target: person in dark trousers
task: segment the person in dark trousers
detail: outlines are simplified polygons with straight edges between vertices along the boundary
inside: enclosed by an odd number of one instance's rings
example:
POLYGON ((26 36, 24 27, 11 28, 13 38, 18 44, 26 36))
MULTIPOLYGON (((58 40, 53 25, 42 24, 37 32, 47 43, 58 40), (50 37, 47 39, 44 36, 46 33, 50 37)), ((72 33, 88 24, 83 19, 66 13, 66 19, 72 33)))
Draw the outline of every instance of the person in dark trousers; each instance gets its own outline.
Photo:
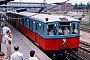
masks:
POLYGON ((12 37, 12 33, 11 35, 10 30, 7 30, 6 33, 5 38, 6 42, 6 46, 7 50, 6 59, 9 59, 10 60, 11 53, 11 49, 12 37))
POLYGON ((23 54, 20 52, 19 51, 19 46, 17 45, 15 45, 14 48, 15 51, 11 56, 10 60, 24 60, 23 54))

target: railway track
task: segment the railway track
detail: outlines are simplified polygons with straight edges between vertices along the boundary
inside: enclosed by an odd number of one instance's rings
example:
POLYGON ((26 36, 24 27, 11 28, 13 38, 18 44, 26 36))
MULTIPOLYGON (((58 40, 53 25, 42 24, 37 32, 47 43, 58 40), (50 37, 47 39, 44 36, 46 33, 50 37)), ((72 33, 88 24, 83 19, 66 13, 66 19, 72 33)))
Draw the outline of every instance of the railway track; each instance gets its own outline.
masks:
POLYGON ((86 42, 80 41, 80 47, 78 47, 88 52, 89 54, 90 52, 90 44, 86 42))
POLYGON ((88 32, 90 32, 90 26, 85 25, 81 25, 80 28, 80 30, 88 32))
MULTIPOLYGON (((59 55, 56 60, 58 60, 62 59, 63 60, 63 58, 66 58, 64 60, 90 60, 90 44, 82 41, 80 41, 80 47, 79 47, 77 52, 73 51, 70 51, 73 53, 68 52, 64 54, 67 54, 67 56, 59 55)), ((55 59, 54 58, 54 60, 55 60, 55 59)))
POLYGON ((69 55, 71 56, 70 60, 90 60, 90 44, 82 41, 80 41, 80 47, 79 47, 77 52, 74 52, 69 55))
POLYGON ((90 44, 83 41, 80 41, 80 47, 78 49, 77 55, 78 54, 85 60, 90 60, 90 44))

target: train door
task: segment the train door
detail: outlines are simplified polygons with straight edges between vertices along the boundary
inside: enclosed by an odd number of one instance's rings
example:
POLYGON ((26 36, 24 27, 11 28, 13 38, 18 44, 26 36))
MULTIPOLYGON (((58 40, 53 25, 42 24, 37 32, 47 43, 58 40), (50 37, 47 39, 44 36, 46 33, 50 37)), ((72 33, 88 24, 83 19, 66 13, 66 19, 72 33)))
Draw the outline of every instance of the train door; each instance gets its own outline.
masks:
POLYGON ((36 22, 35 25, 36 26, 35 29, 35 40, 36 44, 38 44, 39 36, 38 34, 39 30, 39 23, 36 22))

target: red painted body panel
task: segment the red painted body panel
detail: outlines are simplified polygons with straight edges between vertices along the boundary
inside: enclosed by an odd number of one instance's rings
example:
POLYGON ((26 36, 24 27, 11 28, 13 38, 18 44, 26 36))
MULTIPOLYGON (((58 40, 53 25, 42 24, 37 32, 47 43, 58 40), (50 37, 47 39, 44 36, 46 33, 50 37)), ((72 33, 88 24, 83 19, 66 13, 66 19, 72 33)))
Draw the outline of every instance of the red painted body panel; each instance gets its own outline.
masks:
MULTIPOLYGON (((39 45, 45 50, 56 50, 60 48, 60 47, 63 43, 63 39, 45 39, 39 36, 38 41, 39 45)), ((79 46, 79 37, 75 37, 77 38, 67 38, 66 40, 66 44, 68 44, 70 48, 78 48, 79 46)))
POLYGON ((11 25, 14 25, 14 21, 10 22, 13 24, 11 25))
POLYGON ((67 38, 66 44, 69 44, 70 49, 71 48, 75 48, 79 47, 80 39, 80 37, 77 37, 73 38, 67 38))
POLYGON ((15 26, 16 22, 15 21, 11 21, 12 25, 15 26))
POLYGON ((20 30, 23 34, 27 34, 26 29, 24 26, 20 25, 20 30))
POLYGON ((19 29, 20 27, 19 28, 19 23, 16 22, 16 28, 19 29))
POLYGON ((12 24, 12 20, 10 20, 11 25, 12 24))
POLYGON ((2 34, 0 34, 0 44, 2 41, 2 34))
POLYGON ((29 38, 31 38, 35 43, 35 33, 28 29, 27 30, 27 34, 29 38))

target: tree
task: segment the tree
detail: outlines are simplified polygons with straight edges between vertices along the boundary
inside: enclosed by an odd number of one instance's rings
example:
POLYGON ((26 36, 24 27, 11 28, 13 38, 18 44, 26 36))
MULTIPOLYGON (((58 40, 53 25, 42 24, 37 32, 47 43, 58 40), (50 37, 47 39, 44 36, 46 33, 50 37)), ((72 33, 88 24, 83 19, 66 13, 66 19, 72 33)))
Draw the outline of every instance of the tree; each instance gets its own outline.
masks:
POLYGON ((86 9, 90 9, 90 3, 88 2, 86 6, 86 9))
POLYGON ((82 1, 79 5, 79 9, 85 9, 85 4, 82 3, 82 1))
POLYGON ((73 8, 74 9, 78 9, 79 7, 77 3, 76 2, 73 8))

